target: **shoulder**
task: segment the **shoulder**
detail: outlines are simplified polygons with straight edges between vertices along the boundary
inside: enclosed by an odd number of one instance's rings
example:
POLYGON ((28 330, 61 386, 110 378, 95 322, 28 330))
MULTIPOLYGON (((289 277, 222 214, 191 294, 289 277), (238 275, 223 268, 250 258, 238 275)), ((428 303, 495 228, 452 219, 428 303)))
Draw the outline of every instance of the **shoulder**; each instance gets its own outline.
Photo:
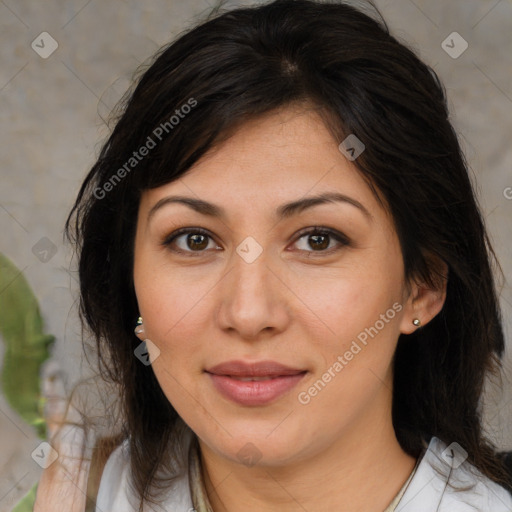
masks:
POLYGON ((512 496, 508 491, 485 476, 466 460, 466 455, 463 449, 455 442, 448 445, 434 436, 430 442, 407 489, 397 507, 395 512, 430 512, 434 510, 441 512, 512 512, 512 496))
POLYGON ((96 511, 109 510, 113 512, 116 510, 126 510, 126 512, 134 510, 129 502, 129 449, 128 439, 126 440, 114 450, 108 459, 103 471, 98 492, 96 507, 96 511))
MULTIPOLYGON (((129 441, 127 439, 113 451, 106 464, 101 478, 96 505, 96 512, 138 512, 139 508, 138 500, 133 491, 131 478, 129 441)), ((168 490, 163 494, 161 502, 157 505, 145 505, 144 512, 162 512, 166 510, 173 510, 173 512, 190 512, 193 508, 189 488, 188 471, 184 470, 173 479, 168 490)))

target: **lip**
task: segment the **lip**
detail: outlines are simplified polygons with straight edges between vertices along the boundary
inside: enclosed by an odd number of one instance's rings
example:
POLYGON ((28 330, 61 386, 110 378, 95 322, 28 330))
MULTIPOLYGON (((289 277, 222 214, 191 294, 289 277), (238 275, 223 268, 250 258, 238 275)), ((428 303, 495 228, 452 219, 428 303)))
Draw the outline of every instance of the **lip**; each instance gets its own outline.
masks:
POLYGON ((246 362, 239 360, 234 360, 221 363, 206 370, 209 373, 217 375, 244 377, 273 377, 295 375, 302 373, 307 370, 294 368, 269 360, 254 362, 246 362))
POLYGON ((306 370, 294 368, 272 361, 263 361, 248 363, 241 361, 227 361, 206 370, 215 387, 222 395, 240 405, 252 406, 265 405, 275 400, 296 386, 308 371, 306 370), (266 378, 265 380, 251 381, 243 381, 238 379, 251 377, 266 378))

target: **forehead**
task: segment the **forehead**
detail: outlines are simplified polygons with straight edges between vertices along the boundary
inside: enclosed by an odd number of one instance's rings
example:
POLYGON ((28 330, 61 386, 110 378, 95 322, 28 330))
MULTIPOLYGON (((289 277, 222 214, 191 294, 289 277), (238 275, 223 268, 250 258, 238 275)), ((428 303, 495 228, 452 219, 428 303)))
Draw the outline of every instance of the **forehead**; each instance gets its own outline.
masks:
POLYGON ((302 197, 327 192, 339 192, 367 204, 369 209, 375 210, 379 206, 368 184, 354 164, 346 159, 338 148, 339 143, 328 129, 319 114, 311 108, 288 107, 277 110, 241 124, 229 138, 211 149, 185 173, 179 179, 157 188, 144 191, 141 204, 142 210, 148 210, 168 194, 184 194, 224 205, 228 210, 238 206, 245 209, 258 207, 275 209, 276 205, 302 197))

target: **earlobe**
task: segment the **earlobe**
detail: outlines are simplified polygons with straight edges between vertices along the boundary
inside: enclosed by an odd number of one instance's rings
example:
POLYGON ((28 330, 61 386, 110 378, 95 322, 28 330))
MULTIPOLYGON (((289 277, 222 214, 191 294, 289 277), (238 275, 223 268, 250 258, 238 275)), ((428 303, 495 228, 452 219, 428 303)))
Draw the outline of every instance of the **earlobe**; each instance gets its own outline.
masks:
POLYGON ((137 321, 137 324, 134 330, 135 335, 141 340, 144 341, 145 337, 145 330, 142 317, 140 315, 137 321))
POLYGON ((431 321, 443 308, 446 298, 446 294, 448 275, 448 266, 443 262, 437 262, 437 268, 441 268, 441 272, 437 272, 432 284, 426 283, 414 283, 410 294, 404 309, 404 313, 401 324, 400 332, 404 334, 410 334, 431 321))

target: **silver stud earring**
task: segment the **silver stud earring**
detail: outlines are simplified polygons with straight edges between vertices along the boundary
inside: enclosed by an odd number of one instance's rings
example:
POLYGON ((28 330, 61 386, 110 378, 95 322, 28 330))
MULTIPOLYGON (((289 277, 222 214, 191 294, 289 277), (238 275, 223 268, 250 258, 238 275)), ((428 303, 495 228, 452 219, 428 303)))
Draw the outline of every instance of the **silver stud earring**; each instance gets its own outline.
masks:
POLYGON ((138 335, 144 333, 145 331, 142 317, 139 316, 139 317, 137 321, 137 325, 134 330, 135 334, 138 335))
POLYGON ((417 327, 421 326, 421 322, 420 320, 416 318, 417 319, 413 319, 412 323, 417 327))

